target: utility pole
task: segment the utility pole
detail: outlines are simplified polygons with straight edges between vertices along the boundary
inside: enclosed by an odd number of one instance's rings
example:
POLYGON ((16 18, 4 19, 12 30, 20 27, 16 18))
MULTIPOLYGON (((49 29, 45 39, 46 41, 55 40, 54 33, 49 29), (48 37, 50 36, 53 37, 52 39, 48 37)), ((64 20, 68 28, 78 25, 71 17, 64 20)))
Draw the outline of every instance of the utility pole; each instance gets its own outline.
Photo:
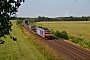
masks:
POLYGON ((49 27, 49 20, 48 22, 48 29, 49 27))
POLYGON ((49 17, 48 19, 48 29, 49 27, 49 17))

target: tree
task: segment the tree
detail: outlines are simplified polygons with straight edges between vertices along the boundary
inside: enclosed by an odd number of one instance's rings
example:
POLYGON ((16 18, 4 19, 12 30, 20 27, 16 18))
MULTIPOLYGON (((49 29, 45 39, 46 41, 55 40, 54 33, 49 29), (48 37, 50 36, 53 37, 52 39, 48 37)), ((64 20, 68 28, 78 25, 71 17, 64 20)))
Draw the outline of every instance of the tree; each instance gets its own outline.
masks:
POLYGON ((13 15, 17 14, 15 13, 18 12, 18 9, 21 4, 21 2, 24 2, 24 0, 0 0, 0 38, 6 35, 9 35, 10 34, 10 30, 12 30, 11 27, 12 25, 10 21, 8 20, 10 20, 10 16, 13 15))

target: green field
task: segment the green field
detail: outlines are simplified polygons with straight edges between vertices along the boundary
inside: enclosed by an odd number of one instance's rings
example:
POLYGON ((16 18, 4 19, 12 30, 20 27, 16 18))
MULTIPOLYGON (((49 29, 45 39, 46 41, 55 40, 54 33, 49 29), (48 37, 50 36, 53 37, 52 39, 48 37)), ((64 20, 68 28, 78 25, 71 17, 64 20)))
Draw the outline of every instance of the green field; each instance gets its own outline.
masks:
POLYGON ((13 26, 12 27, 13 31, 12 29, 11 35, 15 37, 16 39, 17 37, 17 41, 13 41, 12 38, 11 40, 9 36, 6 36, 6 38, 1 38, 6 42, 4 44, 0 44, 0 60, 47 60, 43 57, 45 56, 43 56, 35 49, 33 45, 31 45, 31 44, 24 36, 20 31, 20 30, 16 24, 16 21, 12 21, 13 26))
POLYGON ((69 33, 69 36, 79 37, 82 38, 87 41, 90 41, 90 21, 59 21, 55 22, 38 22, 34 24, 37 26, 41 26, 49 28, 49 29, 53 29, 55 32, 57 30, 61 32, 62 31, 64 30, 67 31, 68 35, 69 33))

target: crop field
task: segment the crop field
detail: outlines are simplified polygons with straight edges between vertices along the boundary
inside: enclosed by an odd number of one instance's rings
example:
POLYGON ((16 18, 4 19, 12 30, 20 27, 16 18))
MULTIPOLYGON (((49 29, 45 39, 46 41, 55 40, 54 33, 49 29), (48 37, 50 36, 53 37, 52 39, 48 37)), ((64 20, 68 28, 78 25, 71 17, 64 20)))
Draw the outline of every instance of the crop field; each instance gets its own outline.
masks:
MULTIPOLYGON (((16 24, 16 21, 12 21, 13 26, 12 29, 13 29, 11 33, 11 35, 15 37, 16 39, 17 37, 17 41, 13 41, 12 38, 11 40, 9 36, 6 36, 6 38, 1 38, 6 42, 4 44, 0 44, 0 60, 45 60, 43 56, 36 50, 24 36, 20 31, 20 30, 16 24)), ((30 39, 31 39, 31 38, 30 37, 30 39)))
POLYGON ((67 31, 68 35, 69 33, 69 36, 79 37, 82 38, 87 41, 90 41, 90 21, 59 21, 55 22, 36 22, 35 24, 37 27, 40 26, 46 27, 50 29, 53 29, 55 32, 57 30, 61 32, 62 31, 64 30, 67 31))

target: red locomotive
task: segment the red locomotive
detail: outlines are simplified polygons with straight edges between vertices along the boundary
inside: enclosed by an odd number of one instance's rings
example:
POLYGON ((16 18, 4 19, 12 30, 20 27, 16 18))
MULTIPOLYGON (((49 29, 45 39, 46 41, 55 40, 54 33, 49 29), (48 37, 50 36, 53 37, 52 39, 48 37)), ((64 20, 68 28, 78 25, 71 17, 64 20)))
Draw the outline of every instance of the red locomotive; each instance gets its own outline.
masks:
POLYGON ((48 38, 51 36, 50 31, 49 29, 45 28, 37 28, 36 31, 37 34, 43 37, 48 38))

